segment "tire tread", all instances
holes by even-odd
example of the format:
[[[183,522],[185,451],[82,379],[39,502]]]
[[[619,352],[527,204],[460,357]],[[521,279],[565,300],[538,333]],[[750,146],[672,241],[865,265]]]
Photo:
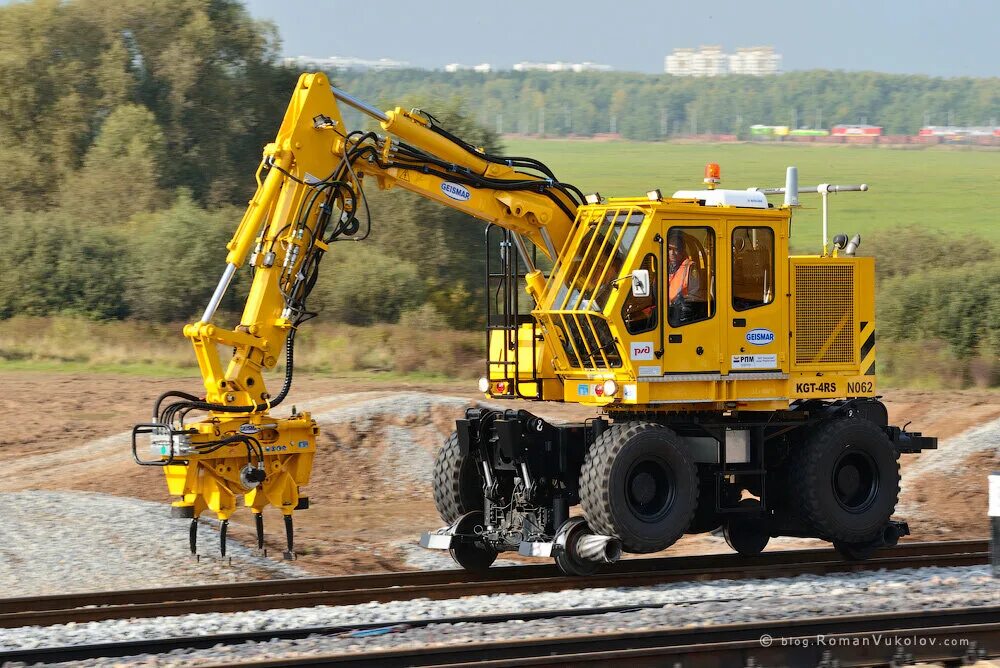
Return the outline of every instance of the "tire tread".
[[[832,540],[847,542],[861,542],[873,538],[872,527],[850,527],[832,517],[829,512],[825,512],[819,492],[824,482],[822,478],[822,458],[826,452],[843,444],[842,432],[862,427],[869,431],[871,436],[884,443],[884,447],[890,449],[893,454],[895,482],[892,492],[892,502],[882,524],[888,522],[898,502],[899,490],[899,454],[879,427],[875,424],[861,418],[835,418],[818,424],[806,441],[793,456],[791,471],[796,472],[791,477],[793,498],[797,499],[805,520],[824,536]]]
[[[432,484],[434,502],[440,516],[446,523],[451,524],[458,520],[464,514],[474,509],[463,507],[461,500],[461,471],[463,461],[456,432],[452,432],[443,444],[435,459],[433,470],[433,479]]]
[[[689,515],[683,523],[684,527],[677,536],[665,536],[654,542],[621,535],[615,526],[611,505],[611,477],[614,462],[630,440],[647,430],[661,430],[674,437],[674,432],[661,424],[635,421],[613,424],[597,438],[588,450],[581,472],[580,487],[580,506],[594,533],[619,537],[626,552],[647,553],[664,549],[678,539],[690,524],[698,504],[693,504]],[[686,451],[681,447],[680,452],[694,479],[694,492],[697,497],[698,478],[696,466]]]

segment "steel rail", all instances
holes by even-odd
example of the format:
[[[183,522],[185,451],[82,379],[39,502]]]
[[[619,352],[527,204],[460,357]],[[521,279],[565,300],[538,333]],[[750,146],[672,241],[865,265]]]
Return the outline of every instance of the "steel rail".
[[[611,661],[617,664],[661,666],[667,657],[691,666],[707,660],[714,666],[783,665],[834,665],[832,658],[841,666],[896,662],[972,660],[1000,655],[1000,606],[995,606],[787,620],[636,632],[621,632],[456,645],[431,645],[415,650],[387,650],[354,654],[327,654],[240,663],[229,653],[226,664],[258,667],[312,665],[406,666],[579,665]],[[370,631],[397,632],[439,624],[487,624],[621,613],[695,603],[739,601],[733,598],[646,605],[535,611],[414,620],[390,621],[363,624],[145,640],[0,652],[0,665],[68,662],[90,659],[113,659],[256,642],[303,639],[312,636],[361,636]],[[906,651],[909,646],[944,651],[935,655],[924,650],[916,656]],[[850,651],[858,647],[867,648],[860,663]],[[821,652],[814,656],[802,641],[814,642]],[[934,638],[932,646],[917,645],[917,638]],[[956,639],[962,641],[949,650],[944,644]],[[771,647],[760,643],[766,633],[770,637]],[[847,646],[849,657],[839,650]]]
[[[358,624],[221,634],[205,636],[188,636],[84,645],[38,648],[0,652],[0,665],[66,662],[97,658],[119,658],[144,654],[163,654],[177,650],[207,649],[220,644],[228,645],[275,640],[294,640],[316,635],[333,636],[382,631],[389,632],[408,630],[438,624],[480,623],[485,624],[629,612],[662,607],[666,604],[643,604],[639,605],[528,611],[498,614],[458,616],[412,620],[390,620]],[[673,602],[668,605],[680,605],[710,602],[727,602],[739,599],[728,598]]]
[[[429,571],[267,581],[234,584],[0,599],[0,629],[107,620],[241,611],[411,600],[417,598],[441,599],[502,593],[535,593],[568,589],[633,586],[714,579],[748,579],[882,569],[979,565],[989,562],[989,549],[987,541],[956,541],[940,543],[911,543],[878,552],[874,558],[863,562],[845,561],[831,549],[790,550],[747,557],[733,554],[625,560],[585,578],[563,576],[553,565],[495,568],[480,576],[463,571]]]
[[[664,665],[709,665],[721,668],[743,668],[756,665],[792,665],[841,666],[902,665],[925,661],[973,663],[977,660],[1000,656],[1000,606],[908,611],[711,626],[591,634],[508,641],[425,646],[415,649],[333,654],[260,661],[228,662],[224,665],[258,668],[325,665],[388,668],[408,666],[462,667],[618,665],[660,667]],[[764,635],[769,636],[769,646],[761,641]]]

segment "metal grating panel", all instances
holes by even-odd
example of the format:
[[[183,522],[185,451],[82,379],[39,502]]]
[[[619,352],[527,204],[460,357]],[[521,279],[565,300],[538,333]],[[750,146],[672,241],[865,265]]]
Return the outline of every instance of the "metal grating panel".
[[[566,364],[571,367],[588,369],[617,368],[622,366],[622,357],[617,340],[604,313],[630,250],[646,215],[644,211],[635,207],[609,207],[597,209],[583,209],[577,221],[578,229],[552,271],[540,304],[533,314],[555,332],[564,351]]]
[[[795,331],[796,335],[795,360],[797,364],[849,364],[855,362],[854,277],[854,265],[800,265],[795,267]]]

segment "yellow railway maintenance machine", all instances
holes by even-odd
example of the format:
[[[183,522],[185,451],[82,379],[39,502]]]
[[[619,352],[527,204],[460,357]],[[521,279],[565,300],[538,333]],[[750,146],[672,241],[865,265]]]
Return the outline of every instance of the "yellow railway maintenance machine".
[[[758,554],[772,536],[812,536],[831,541],[847,557],[863,558],[909,532],[904,522],[891,521],[899,490],[898,454],[936,447],[936,440],[889,425],[885,407],[878,401],[875,371],[874,260],[854,255],[860,240],[838,235],[827,248],[826,208],[829,193],[864,190],[867,186],[798,187],[795,168],[789,168],[784,189],[721,190],[717,165],[708,165],[704,189],[610,199],[584,194],[532,158],[490,155],[448,132],[420,110],[382,112],[333,87],[322,73],[302,75],[275,141],[265,147],[254,198],[229,244],[226,270],[201,320],[184,327],[198,358],[206,393],[167,392],[156,401],[152,422],[134,427],[132,448],[137,463],[164,467],[175,513],[192,518],[190,545],[195,553],[197,517],[210,510],[222,521],[222,538],[239,496],[255,515],[259,547],[263,547],[262,509],[271,504],[284,513],[288,558],[294,558],[292,513],[309,505],[301,490],[309,480],[318,426],[308,413],[272,416],[292,385],[294,333],[312,315],[305,304],[324,255],[339,243],[363,240],[370,229],[363,185],[405,189],[487,221],[487,362],[480,388],[489,398],[572,402],[594,407],[595,417],[579,424],[552,424],[522,409],[469,409],[435,460],[433,494],[445,527],[421,536],[422,546],[448,550],[461,567],[486,569],[503,550],[553,558],[565,573],[583,575],[627,553],[662,551],[684,534],[723,529],[730,545],[741,554]],[[800,192],[818,192],[823,201],[823,253],[816,256],[789,256],[790,221]],[[229,329],[211,322],[235,271],[245,264],[254,271],[250,294],[239,324]],[[381,132],[347,130],[338,104],[351,106],[378,121]],[[267,391],[262,372],[273,369],[285,358],[284,381],[276,396]],[[139,456],[138,436],[149,435],[153,458]],[[784,194],[783,205],[770,204],[766,196]],[[233,351],[224,368],[218,349]],[[353,277],[335,277],[348,290]]]

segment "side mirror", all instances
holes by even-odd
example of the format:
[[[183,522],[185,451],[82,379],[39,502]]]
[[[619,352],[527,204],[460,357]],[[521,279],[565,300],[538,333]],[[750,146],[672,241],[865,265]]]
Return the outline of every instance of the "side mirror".
[[[636,297],[648,297],[651,293],[651,284],[648,270],[644,269],[638,269],[633,271],[631,276],[632,282],[632,295]]]

